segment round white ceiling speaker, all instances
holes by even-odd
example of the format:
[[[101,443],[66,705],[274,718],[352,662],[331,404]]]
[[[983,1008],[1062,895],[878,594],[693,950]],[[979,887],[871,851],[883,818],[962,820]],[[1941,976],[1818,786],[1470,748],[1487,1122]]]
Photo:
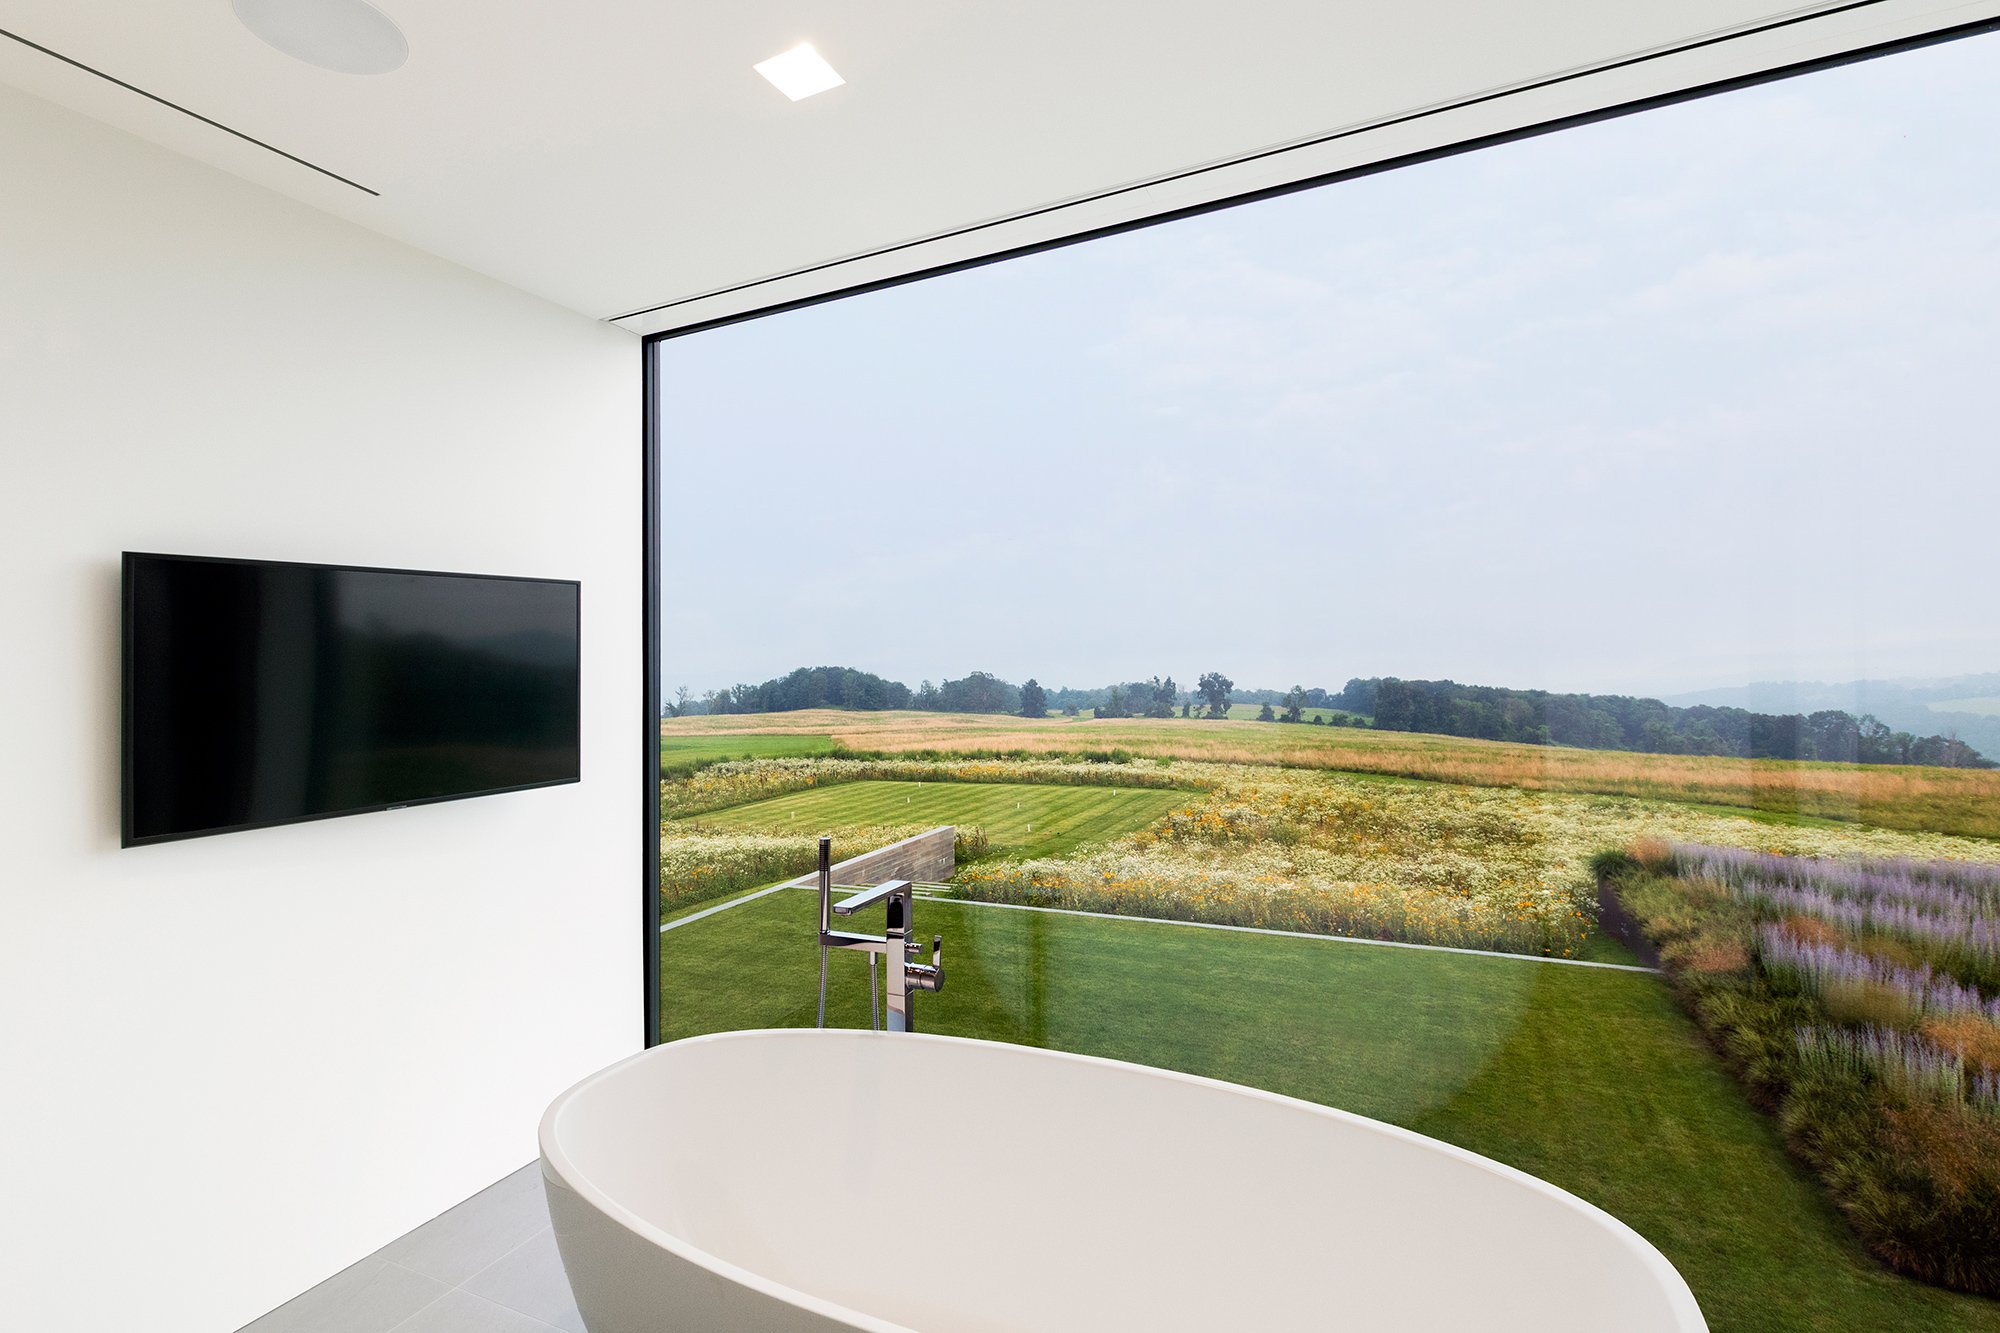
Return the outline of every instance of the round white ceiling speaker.
[[[364,0],[231,0],[237,17],[254,35],[281,52],[321,68],[341,73],[366,75],[388,73],[402,66],[408,58],[408,42],[399,28],[387,16]]]

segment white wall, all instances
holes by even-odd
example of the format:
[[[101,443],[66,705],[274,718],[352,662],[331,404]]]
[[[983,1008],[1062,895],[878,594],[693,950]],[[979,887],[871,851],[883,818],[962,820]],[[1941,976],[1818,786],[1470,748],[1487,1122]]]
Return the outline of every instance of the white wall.
[[[532,1158],[538,1113],[566,1084],[642,1044],[639,341],[15,91],[0,89],[0,870],[0,1324],[35,1330],[231,1330]],[[127,549],[580,578],[584,601],[583,782],[575,785],[121,852],[118,837],[118,555]]]

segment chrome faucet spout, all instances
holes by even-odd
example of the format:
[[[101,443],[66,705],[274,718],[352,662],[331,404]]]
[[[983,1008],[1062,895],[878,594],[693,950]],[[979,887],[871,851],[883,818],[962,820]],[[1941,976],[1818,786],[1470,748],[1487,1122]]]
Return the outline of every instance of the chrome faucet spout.
[[[834,904],[832,909],[835,914],[843,916],[851,915],[858,910],[883,900],[894,894],[909,890],[909,881],[891,880],[869,888],[857,894]]]

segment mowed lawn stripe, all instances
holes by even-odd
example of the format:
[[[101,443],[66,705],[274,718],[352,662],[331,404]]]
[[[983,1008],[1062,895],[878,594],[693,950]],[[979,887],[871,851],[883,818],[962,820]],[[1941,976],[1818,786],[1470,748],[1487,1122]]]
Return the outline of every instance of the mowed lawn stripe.
[[[1150,789],[938,782],[862,781],[814,789],[695,816],[686,821],[733,831],[835,832],[844,827],[926,824],[975,825],[987,831],[991,857],[1038,857],[1065,853],[1083,844],[1103,842],[1145,826],[1171,810],[1198,798],[1190,792]]]

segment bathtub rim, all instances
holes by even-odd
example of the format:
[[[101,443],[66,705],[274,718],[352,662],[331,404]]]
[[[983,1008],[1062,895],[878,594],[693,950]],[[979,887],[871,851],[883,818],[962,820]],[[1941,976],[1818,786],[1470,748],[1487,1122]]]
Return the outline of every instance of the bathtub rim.
[[[1427,1148],[1528,1189],[1601,1225],[1620,1246],[1634,1254],[1665,1296],[1674,1322],[1683,1333],[1706,1333],[1708,1325],[1686,1280],[1658,1248],[1618,1217],[1573,1193],[1522,1170],[1436,1138],[1344,1110],[1242,1084],[1132,1062],[1011,1043],[926,1033],[893,1033],[863,1029],[763,1028],[704,1034],[655,1045],[586,1076],[559,1094],[544,1112],[537,1133],[542,1168],[608,1218],[669,1253],[774,1300],[873,1333],[915,1333],[919,1331],[780,1283],[700,1248],[640,1216],[582,1174],[559,1143],[555,1124],[573,1098],[631,1065],[681,1047],[769,1039],[855,1041],[877,1040],[912,1041],[990,1048],[1205,1087],[1306,1111],[1341,1123],[1353,1129]]]

